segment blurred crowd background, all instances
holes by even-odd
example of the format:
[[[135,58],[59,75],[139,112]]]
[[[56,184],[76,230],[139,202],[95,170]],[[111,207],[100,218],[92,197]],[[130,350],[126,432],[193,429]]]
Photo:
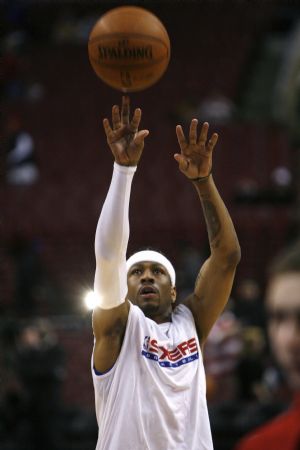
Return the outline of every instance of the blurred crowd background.
[[[215,450],[230,450],[242,435],[285,409],[291,397],[284,378],[270,352],[264,316],[264,291],[268,264],[276,253],[300,235],[300,6],[295,2],[226,0],[129,2],[125,3],[144,6],[159,16],[169,32],[172,52],[169,68],[161,80],[148,90],[130,95],[132,106],[143,108],[142,126],[150,130],[143,158],[135,178],[130,209],[131,234],[128,254],[146,245],[160,249],[174,262],[178,275],[179,300],[192,289],[199,267],[208,254],[208,241],[203,217],[194,189],[179,172],[172,155],[177,151],[175,124],[180,123],[187,127],[192,117],[207,121],[220,136],[214,159],[214,178],[234,221],[242,250],[242,258],[228,306],[214,327],[205,348],[208,399]],[[91,450],[95,448],[97,433],[90,363],[93,340],[90,309],[85,295],[92,289],[95,264],[93,247],[96,224],[112,173],[112,157],[106,144],[101,123],[103,117],[110,117],[111,106],[121,101],[121,94],[105,85],[96,77],[88,61],[87,42],[89,31],[101,14],[123,2],[103,1],[34,1],[1,0],[0,8],[3,21],[2,52],[2,100],[3,106],[0,196],[1,205],[0,248],[0,450]]]

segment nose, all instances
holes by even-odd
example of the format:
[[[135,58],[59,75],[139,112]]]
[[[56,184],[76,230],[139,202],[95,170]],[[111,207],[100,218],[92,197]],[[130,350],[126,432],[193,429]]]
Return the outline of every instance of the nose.
[[[154,282],[154,278],[152,273],[150,269],[151,268],[146,268],[143,273],[141,279],[142,282],[146,282],[144,281],[150,282],[148,281]]]

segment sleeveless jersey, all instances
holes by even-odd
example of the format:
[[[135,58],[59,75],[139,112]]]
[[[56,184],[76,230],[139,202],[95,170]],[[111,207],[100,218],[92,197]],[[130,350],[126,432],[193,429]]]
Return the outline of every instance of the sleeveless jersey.
[[[96,450],[213,450],[207,406],[205,376],[202,357],[192,312],[184,305],[177,306],[173,312],[171,322],[159,324],[146,317],[140,308],[131,304],[123,344],[117,360],[112,369],[99,376],[92,366],[97,421],[99,428],[98,440]]]

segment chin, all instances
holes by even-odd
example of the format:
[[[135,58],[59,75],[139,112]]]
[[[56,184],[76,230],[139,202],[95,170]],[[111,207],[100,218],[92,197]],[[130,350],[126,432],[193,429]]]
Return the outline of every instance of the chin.
[[[156,315],[159,310],[159,305],[149,304],[142,304],[144,305],[139,305],[140,309],[144,312],[145,316],[149,317],[150,318],[155,315]]]

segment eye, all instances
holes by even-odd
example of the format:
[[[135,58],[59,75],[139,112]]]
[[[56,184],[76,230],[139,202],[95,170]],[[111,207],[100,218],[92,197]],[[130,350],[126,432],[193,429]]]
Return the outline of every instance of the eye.
[[[132,275],[140,275],[142,272],[143,271],[139,268],[133,268],[130,273]]]
[[[268,315],[269,319],[269,321],[276,325],[280,324],[284,322],[288,319],[288,315],[281,311],[269,311]]]
[[[165,272],[162,268],[158,267],[156,267],[153,269],[153,273],[156,274],[165,274]]]

